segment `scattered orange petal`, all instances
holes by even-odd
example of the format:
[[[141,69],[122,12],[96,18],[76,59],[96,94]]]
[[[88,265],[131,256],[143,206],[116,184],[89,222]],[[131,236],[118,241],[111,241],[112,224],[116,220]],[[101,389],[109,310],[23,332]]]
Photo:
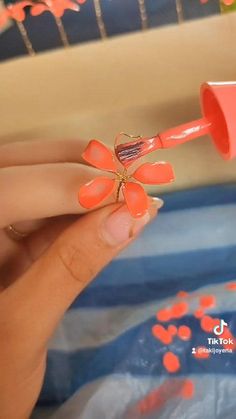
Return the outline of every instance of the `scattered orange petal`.
[[[180,298],[184,298],[188,297],[189,293],[188,295],[188,292],[182,290],[180,291],[175,295]]]
[[[194,312],[194,316],[198,319],[202,318],[203,317],[205,313],[203,309],[199,308]]]
[[[176,326],[171,324],[170,324],[167,329],[169,333],[173,336],[175,336],[177,334],[177,330],[178,330]]]
[[[236,282],[229,282],[229,283],[225,285],[225,288],[230,291],[236,291]]]
[[[154,325],[152,329],[152,333],[154,337],[163,343],[163,344],[168,345],[172,342],[172,337],[170,333],[161,325]]]
[[[185,384],[187,380],[183,379],[169,378],[157,388],[153,390],[149,393],[142,399],[135,404],[135,405],[131,410],[134,414],[137,413],[136,415],[131,417],[137,417],[141,413],[146,415],[158,410],[162,409],[170,400],[175,398],[181,394],[181,390],[184,389]]]
[[[159,389],[157,390],[155,392],[155,390],[148,394],[143,400],[139,401],[137,405],[135,410],[139,413],[142,414],[147,414],[159,409],[164,405],[164,401],[161,394],[159,394]]]
[[[181,396],[185,399],[189,399],[193,397],[195,392],[195,386],[192,380],[188,379],[186,379],[182,389],[181,390]]]
[[[204,296],[200,297],[200,304],[202,308],[207,308],[214,307],[216,304],[216,300],[215,296],[211,295],[202,295]]]
[[[172,317],[175,318],[180,318],[184,316],[188,311],[189,307],[187,303],[183,301],[184,302],[181,302],[177,303],[172,306]]]
[[[231,6],[234,2],[234,0],[223,0],[223,4],[227,6]]]
[[[184,340],[188,340],[190,339],[192,334],[191,329],[187,326],[183,325],[178,328],[178,335],[180,339]]]
[[[219,324],[220,320],[216,318],[212,318],[211,316],[205,315],[201,318],[200,325],[202,329],[202,330],[208,333],[209,333],[213,332],[213,328],[218,324]]]
[[[210,357],[210,353],[208,351],[207,353],[207,348],[203,346],[201,346],[196,348],[196,353],[194,353],[194,357],[198,359],[206,359]]]
[[[165,353],[163,357],[163,364],[167,371],[171,373],[177,372],[180,368],[180,364],[179,357],[172,352],[170,351],[169,351]]]
[[[170,309],[166,308],[159,310],[156,314],[157,320],[161,322],[168,322],[171,318],[171,313]]]

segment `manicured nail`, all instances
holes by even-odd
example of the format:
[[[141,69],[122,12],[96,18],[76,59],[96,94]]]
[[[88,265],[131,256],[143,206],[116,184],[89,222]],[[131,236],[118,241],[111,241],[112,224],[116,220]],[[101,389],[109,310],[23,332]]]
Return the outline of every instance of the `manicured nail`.
[[[151,202],[153,206],[157,209],[159,209],[163,207],[164,203],[164,202],[161,198],[155,197],[151,197]]]
[[[133,218],[130,214],[125,204],[122,207],[110,214],[103,225],[102,230],[102,234],[103,238],[109,245],[114,246],[119,246],[126,243],[133,237],[141,231],[144,227],[157,213],[153,214],[153,210],[148,211],[143,217],[139,218]]]

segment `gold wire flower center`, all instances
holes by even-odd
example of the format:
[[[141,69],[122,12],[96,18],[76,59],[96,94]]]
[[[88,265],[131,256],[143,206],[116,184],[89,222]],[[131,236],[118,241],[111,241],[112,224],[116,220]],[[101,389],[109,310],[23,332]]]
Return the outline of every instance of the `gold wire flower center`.
[[[124,183],[128,182],[131,177],[131,176],[127,174],[127,171],[122,172],[124,173],[116,172],[116,176],[119,183]]]
[[[122,185],[129,181],[129,180],[131,177],[132,176],[127,174],[127,170],[126,169],[122,172],[124,173],[118,172],[116,172],[116,177],[119,183],[118,182],[118,187],[116,197],[116,202],[118,202],[121,188],[122,188]]]

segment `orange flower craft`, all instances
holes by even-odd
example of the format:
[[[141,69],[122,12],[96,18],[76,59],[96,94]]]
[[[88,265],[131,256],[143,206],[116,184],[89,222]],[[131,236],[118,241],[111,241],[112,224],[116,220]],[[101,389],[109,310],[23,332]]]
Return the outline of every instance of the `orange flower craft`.
[[[222,2],[225,6],[229,6],[233,5],[235,0],[221,0]],[[200,0],[201,3],[204,4],[208,3],[209,0]]]
[[[4,8],[2,10],[0,14],[0,28],[4,26],[10,18],[18,22],[22,22],[25,20],[26,14],[24,8],[33,4],[32,3],[31,1],[22,1],[14,4],[9,4]]]
[[[69,47],[69,42],[66,31],[62,22],[62,18],[66,10],[71,10],[77,12],[80,10],[80,6],[76,2],[72,0],[42,0],[31,7],[31,16],[37,16],[45,12],[51,12],[55,20],[60,36],[62,43],[65,47]]]
[[[35,52],[24,25],[23,22],[24,21],[26,17],[25,8],[32,5],[31,1],[24,0],[26,1],[21,1],[14,4],[9,4],[7,5],[1,10],[0,15],[0,29],[4,27],[8,22],[10,19],[14,20],[17,26],[29,55],[34,56]]]
[[[46,11],[48,11],[52,13],[55,17],[62,17],[64,14],[65,10],[69,9],[75,11],[79,11],[79,5],[74,2],[70,0],[44,0],[43,2],[37,3],[32,6],[31,11],[32,16],[37,16],[41,14]]]
[[[150,163],[145,163],[138,167],[133,173],[129,174],[127,167],[123,166],[120,171],[120,162],[115,158],[115,154],[101,142],[95,139],[90,141],[82,155],[85,161],[97,168],[114,174],[114,178],[102,176],[94,179],[81,187],[79,193],[79,202],[84,208],[91,209],[98,205],[115,192],[117,201],[119,198],[120,192],[122,192],[128,208],[132,216],[136,218],[141,217],[145,214],[148,209],[148,197],[145,191],[139,182],[150,185],[168,183],[174,181],[174,175],[172,167],[169,163],[162,162]]]

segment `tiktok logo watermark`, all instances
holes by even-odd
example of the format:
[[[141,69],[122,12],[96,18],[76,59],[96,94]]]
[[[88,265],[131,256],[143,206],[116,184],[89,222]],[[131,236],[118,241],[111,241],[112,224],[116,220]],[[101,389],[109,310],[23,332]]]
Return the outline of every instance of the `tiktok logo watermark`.
[[[220,319],[220,324],[215,326],[213,330],[215,335],[219,336],[223,334],[224,330],[224,327],[226,327],[229,325],[222,319]]]
[[[214,354],[233,353],[233,349],[235,348],[235,340],[229,331],[228,327],[228,323],[227,323],[222,319],[220,319],[218,324],[213,328],[213,332],[217,337],[218,338],[212,337],[207,338],[208,347],[203,346],[199,347],[192,347],[192,354],[196,357],[201,357],[203,358],[209,356],[208,354]],[[223,348],[214,347],[214,345],[223,345]]]

